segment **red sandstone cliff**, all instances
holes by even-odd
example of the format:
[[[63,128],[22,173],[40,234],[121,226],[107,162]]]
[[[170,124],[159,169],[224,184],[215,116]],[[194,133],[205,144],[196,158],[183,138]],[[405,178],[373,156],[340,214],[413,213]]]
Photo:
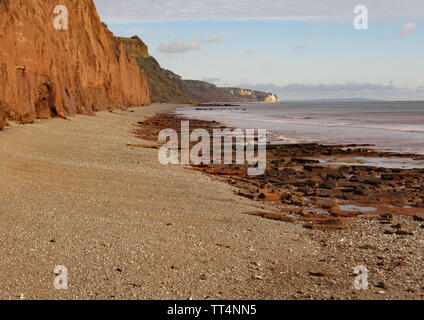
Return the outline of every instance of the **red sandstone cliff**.
[[[5,117],[24,123],[36,118],[46,118],[58,115],[83,114],[92,114],[96,111],[111,108],[146,105],[150,104],[150,96],[144,72],[137,64],[134,59],[127,56],[121,44],[101,22],[92,0],[63,0],[59,2],[68,8],[68,30],[56,30],[53,22],[56,17],[53,10],[59,3],[54,0],[0,0],[0,130],[3,125]]]

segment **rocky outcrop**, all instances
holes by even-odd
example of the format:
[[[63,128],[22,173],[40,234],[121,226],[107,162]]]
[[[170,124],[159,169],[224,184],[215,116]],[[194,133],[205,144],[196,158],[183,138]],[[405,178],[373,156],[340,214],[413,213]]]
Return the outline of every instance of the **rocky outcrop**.
[[[224,91],[234,98],[235,101],[242,102],[259,102],[276,103],[280,102],[280,101],[276,94],[257,91],[252,90],[248,89],[232,88],[219,88]]]
[[[127,54],[135,58],[148,58],[149,56],[148,47],[138,36],[134,36],[130,38],[121,37],[117,37],[121,42],[122,43]]]
[[[273,103],[279,103],[280,101],[280,100],[276,94],[272,93],[267,93],[265,97],[264,102]]]
[[[150,56],[148,52],[148,48],[139,37],[135,36],[131,38],[118,38],[123,44],[127,54],[135,58],[139,66],[144,70],[147,77],[147,80],[150,91],[152,102],[159,103],[182,103],[187,104],[198,103],[195,99],[189,97],[186,93],[182,91],[178,84],[172,81],[166,74],[154,57]]]
[[[37,118],[68,115],[77,113],[91,115],[96,111],[104,109],[146,105],[150,104],[150,96],[144,71],[139,68],[135,60],[127,56],[121,44],[101,22],[92,0],[64,0],[59,3],[67,7],[68,13],[68,28],[64,30],[57,30],[54,25],[54,21],[57,16],[53,11],[59,2],[52,0],[35,1],[21,0],[0,0],[0,118],[6,118],[25,123]],[[4,121],[0,119],[0,127]]]

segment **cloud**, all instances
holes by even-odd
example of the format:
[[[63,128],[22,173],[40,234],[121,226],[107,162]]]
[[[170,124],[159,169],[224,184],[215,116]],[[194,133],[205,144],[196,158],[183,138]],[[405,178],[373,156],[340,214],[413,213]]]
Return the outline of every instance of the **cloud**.
[[[222,39],[219,35],[213,34],[214,35],[209,35],[207,41],[209,43],[222,43],[227,44],[227,42]]]
[[[221,79],[219,78],[203,78],[202,80],[206,82],[212,83],[216,83],[221,81]]]
[[[409,23],[405,23],[403,27],[399,29],[394,32],[395,33],[401,36],[406,36],[410,34],[415,31],[416,27],[416,24],[411,22],[407,22]]]
[[[351,24],[353,19],[353,8],[358,4],[358,0],[328,0],[324,1],[308,0],[231,0],[186,0],[182,1],[170,0],[119,0],[94,0],[102,20],[111,23],[122,23],[156,21],[195,20],[206,20],[210,19],[231,20],[279,19],[289,21],[303,21],[323,23],[340,23]],[[424,0],[367,0],[367,7],[372,14],[374,23],[402,23],[406,17],[414,21],[424,21]]]
[[[170,54],[175,54],[182,53],[193,50],[197,50],[201,48],[201,45],[205,42],[202,34],[199,34],[195,40],[191,41],[185,41],[180,37],[175,38],[172,42],[168,43],[161,43],[158,47],[158,51],[163,53]],[[208,43],[222,43],[227,44],[227,42],[223,40],[220,36],[212,34],[213,35],[209,35],[206,41]]]
[[[249,84],[247,83],[235,85],[238,87],[250,88],[256,90],[276,93],[282,100],[302,100],[328,98],[369,98],[387,100],[420,100],[424,99],[424,87],[411,88],[397,87],[391,82],[387,84],[364,83],[350,82],[336,84],[304,84],[296,83],[280,86],[273,84]]]
[[[292,49],[296,52],[297,52],[305,49],[306,45],[307,44],[302,43],[297,45]]]
[[[202,37],[200,35],[197,39],[190,42],[185,42],[182,38],[178,37],[173,40],[172,42],[168,43],[161,43],[158,47],[158,51],[163,52],[161,53],[173,54],[182,53],[193,50],[197,50],[201,48],[200,47],[202,41]]]

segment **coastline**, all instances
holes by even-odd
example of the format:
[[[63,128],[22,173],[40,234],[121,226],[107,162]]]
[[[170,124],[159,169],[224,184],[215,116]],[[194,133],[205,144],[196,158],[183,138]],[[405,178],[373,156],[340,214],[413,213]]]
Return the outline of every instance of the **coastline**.
[[[141,143],[132,133],[133,125],[145,117],[170,110],[176,106],[156,106],[135,108],[124,111],[100,112],[95,117],[75,116],[69,120],[55,119],[38,121],[34,124],[9,128],[0,134],[1,147],[0,151],[1,171],[0,196],[2,204],[0,237],[2,241],[0,281],[0,299],[249,299],[278,299],[288,297],[291,290],[281,290],[280,272],[269,270],[286,260],[293,261],[293,265],[301,265],[304,247],[310,249],[304,254],[309,255],[315,249],[309,241],[291,239],[297,234],[295,225],[277,226],[271,221],[258,221],[254,217],[244,216],[242,212],[255,209],[255,203],[232,194],[231,187],[182,166],[161,166],[157,159],[157,150],[132,147],[127,145]],[[58,265],[65,265],[69,271],[69,291],[53,290],[53,268]],[[280,253],[279,248],[301,243],[294,257],[287,251]]]
[[[1,225],[0,234],[4,249],[1,253],[0,298],[8,299],[336,299],[419,299],[423,297],[424,282],[415,271],[423,268],[422,245],[424,241],[422,223],[405,217],[393,217],[391,223],[403,223],[416,233],[413,237],[384,234],[385,225],[361,217],[361,222],[344,231],[328,233],[306,229],[300,224],[262,218],[242,213],[273,210],[271,203],[259,202],[236,195],[237,189],[218,178],[180,166],[161,166],[157,159],[157,150],[139,147],[140,142],[152,144],[133,135],[138,122],[159,113],[171,112],[177,106],[165,105],[108,112],[99,112],[96,117],[76,116],[67,120],[55,119],[37,121],[34,125],[13,126],[0,134],[0,160],[3,165],[0,172]],[[359,264],[365,264],[370,272],[370,289],[362,291],[354,291],[352,271]],[[69,291],[53,290],[53,267],[64,264],[69,270]],[[380,288],[383,281],[387,288]]]
[[[183,117],[208,120],[219,120],[226,126],[246,129],[250,128],[260,129],[264,128],[268,130],[270,142],[277,144],[315,143],[327,145],[348,144],[373,144],[372,149],[381,152],[424,154],[423,134],[422,117],[422,104],[411,104],[399,105],[395,102],[373,104],[369,103],[344,103],[332,104],[322,103],[318,104],[310,103],[297,104],[293,103],[267,104],[242,104],[238,107],[193,108],[180,108],[177,113]]]
[[[348,261],[358,261],[359,256],[368,262],[376,257],[377,274],[381,276],[386,270],[387,276],[379,278],[384,280],[375,284],[376,293],[387,298],[388,282],[399,290],[412,294],[407,299],[413,298],[414,294],[422,298],[423,283],[418,278],[414,281],[420,289],[404,288],[395,281],[400,280],[392,275],[394,271],[408,283],[414,282],[404,277],[406,270],[396,269],[408,265],[406,255],[421,256],[423,251],[418,247],[407,252],[408,237],[421,243],[424,231],[424,210],[422,192],[420,185],[424,180],[424,168],[394,168],[381,165],[383,160],[410,158],[422,160],[423,156],[419,154],[381,152],[368,148],[372,145],[325,145],[314,143],[297,144],[268,145],[267,157],[268,159],[267,172],[263,177],[250,177],[246,175],[247,165],[192,165],[192,169],[206,174],[235,187],[234,193],[239,196],[253,200],[262,205],[261,210],[242,212],[244,214],[286,223],[292,223],[315,232],[308,234],[334,255],[331,260],[340,266],[346,267]],[[149,140],[165,128],[171,128],[180,134],[178,126],[182,120],[189,121],[191,130],[202,128],[211,134],[214,128],[229,128],[216,121],[184,118],[174,114],[162,114],[140,123],[135,133],[141,138]],[[318,277],[331,278],[334,274],[326,272],[318,272]],[[338,163],[337,159],[342,159],[346,157],[350,159],[350,163]],[[371,165],[367,165],[367,160],[356,160],[361,157],[373,160]],[[353,290],[348,298],[356,298],[357,291]],[[338,242],[350,241],[347,248]],[[402,293],[396,295],[396,300],[404,297]],[[335,158],[332,163],[327,159],[331,157]],[[325,257],[321,262],[327,262]],[[331,298],[341,298],[336,295]],[[327,255],[321,251],[320,255]]]
[[[401,167],[389,165],[391,160],[407,159],[424,160],[424,155],[381,152],[369,148],[373,145],[329,145],[314,143],[282,144],[268,144],[266,153],[267,165],[265,174],[258,176],[248,176],[247,171],[248,165],[235,164],[234,145],[233,146],[233,164],[219,165],[213,163],[192,165],[192,169],[219,177],[240,190],[239,195],[259,201],[281,202],[284,206],[278,205],[278,210],[290,206],[290,211],[299,210],[304,212],[300,215],[309,217],[315,213],[338,217],[356,217],[362,215],[375,215],[390,214],[410,216],[417,215],[424,215],[423,195],[421,186],[424,182],[424,167]],[[158,115],[140,123],[135,133],[138,137],[155,142],[161,130],[171,128],[181,136],[180,123],[184,121],[190,122],[190,132],[198,128],[205,129],[212,137],[214,129],[223,129],[234,130],[216,121],[185,118],[175,113]],[[314,212],[305,213],[306,209]],[[197,144],[193,142],[190,148]]]

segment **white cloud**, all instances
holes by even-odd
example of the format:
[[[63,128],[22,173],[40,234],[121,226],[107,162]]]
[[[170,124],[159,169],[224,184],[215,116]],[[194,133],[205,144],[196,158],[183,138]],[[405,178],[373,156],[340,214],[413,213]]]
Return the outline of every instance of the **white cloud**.
[[[201,80],[211,83],[216,83],[221,81],[221,79],[219,78],[204,78]]]
[[[185,42],[182,38],[178,37],[179,38],[175,38],[172,42],[168,43],[161,43],[158,47],[158,51],[163,52],[161,53],[173,54],[186,52],[192,50],[196,50],[200,49],[201,39],[200,37],[197,39],[190,42]]]
[[[209,35],[208,40],[207,38],[207,42],[212,43],[222,43],[226,44],[227,42],[222,39],[219,35],[213,34],[214,35]]]
[[[175,54],[182,53],[193,50],[197,50],[201,48],[201,45],[205,43],[203,35],[199,34],[195,40],[191,41],[185,41],[180,37],[175,38],[172,42],[168,43],[162,43],[157,47],[158,51],[163,53],[170,54]],[[227,44],[227,42],[222,39],[219,35],[213,34],[209,35],[206,41],[208,43],[220,43]]]
[[[406,36],[410,34],[415,31],[416,27],[416,24],[411,22],[407,22],[409,23],[405,23],[403,27],[395,31],[395,33],[401,36]]]

